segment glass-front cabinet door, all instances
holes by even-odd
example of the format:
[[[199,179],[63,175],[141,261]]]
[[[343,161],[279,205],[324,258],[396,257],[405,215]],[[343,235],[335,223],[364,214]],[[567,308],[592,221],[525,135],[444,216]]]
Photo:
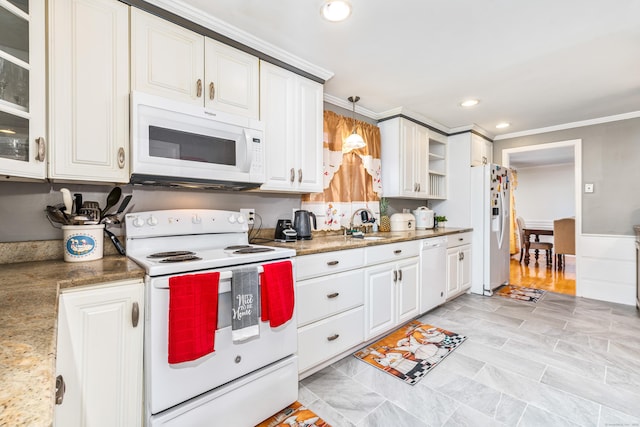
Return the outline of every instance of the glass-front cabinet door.
[[[45,55],[45,2],[41,0],[0,0],[0,175],[7,176],[40,179],[45,178],[46,162],[45,134],[46,130]]]

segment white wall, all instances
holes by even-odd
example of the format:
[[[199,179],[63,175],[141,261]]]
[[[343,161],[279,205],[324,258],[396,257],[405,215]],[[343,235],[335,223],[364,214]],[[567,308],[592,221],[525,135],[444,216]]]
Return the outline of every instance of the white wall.
[[[574,163],[569,164],[538,166],[517,169],[518,177],[517,188],[514,193],[515,199],[516,215],[522,217],[527,225],[545,225],[552,226],[553,220],[563,218],[575,216],[575,192]]]

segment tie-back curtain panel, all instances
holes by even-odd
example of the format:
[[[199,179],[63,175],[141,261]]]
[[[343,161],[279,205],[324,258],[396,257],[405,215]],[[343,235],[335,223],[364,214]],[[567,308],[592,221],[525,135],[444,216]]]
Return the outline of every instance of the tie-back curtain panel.
[[[318,219],[318,228],[324,230],[336,230],[343,226],[348,227],[353,212],[360,208],[366,208],[372,211],[379,222],[379,200],[382,190],[380,178],[380,154],[381,148],[379,127],[355,119],[355,130],[366,141],[366,146],[346,153],[342,152],[343,141],[354,131],[354,120],[331,111],[324,111],[323,177],[324,189],[323,193],[314,193],[302,196],[302,209],[314,212]]]

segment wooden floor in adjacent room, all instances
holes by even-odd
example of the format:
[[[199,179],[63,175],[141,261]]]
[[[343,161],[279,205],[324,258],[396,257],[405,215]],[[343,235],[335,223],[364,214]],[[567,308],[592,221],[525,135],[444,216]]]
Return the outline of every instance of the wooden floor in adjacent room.
[[[510,283],[512,284],[535,288],[568,295],[575,295],[576,283],[575,256],[565,256],[566,260],[563,269],[557,270],[555,264],[547,266],[543,257],[541,257],[541,262],[536,264],[532,256],[528,266],[518,261],[519,256],[513,256],[510,262]]]

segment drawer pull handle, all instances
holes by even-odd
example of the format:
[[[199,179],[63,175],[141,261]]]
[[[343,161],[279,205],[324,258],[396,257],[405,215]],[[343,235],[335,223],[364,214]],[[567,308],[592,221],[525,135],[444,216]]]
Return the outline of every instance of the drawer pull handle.
[[[333,341],[339,338],[339,334],[334,334],[334,335],[327,337],[328,342],[329,341]]]
[[[398,255],[402,253],[402,250],[395,250],[394,253],[396,255]]]
[[[462,238],[457,239],[460,241],[461,241],[465,240]]]
[[[327,265],[332,266],[340,264],[338,260],[333,260],[335,261],[331,261],[327,262]]]
[[[327,298],[331,299],[335,298],[339,296],[339,293],[338,292],[334,292],[334,293],[329,294],[328,293]]]

